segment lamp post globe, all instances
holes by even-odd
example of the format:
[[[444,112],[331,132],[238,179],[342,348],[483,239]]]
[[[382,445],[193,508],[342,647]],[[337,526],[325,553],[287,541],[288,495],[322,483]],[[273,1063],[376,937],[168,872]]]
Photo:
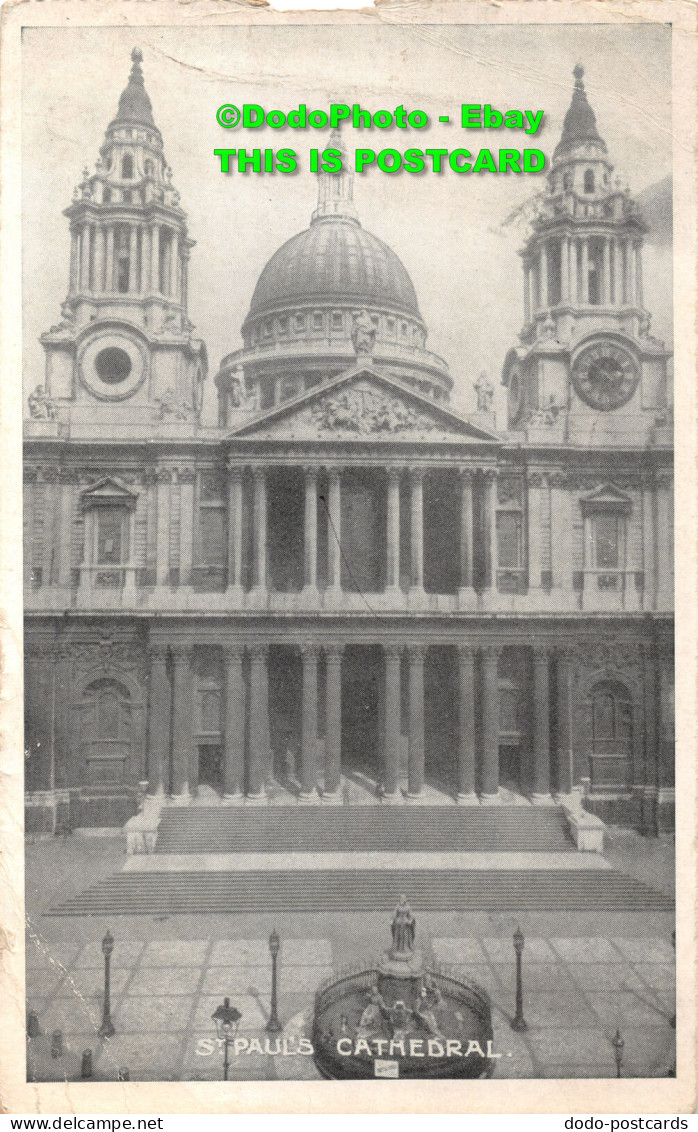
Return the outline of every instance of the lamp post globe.
[[[281,949],[281,940],[275,928],[271,933],[269,939],[269,949],[272,960],[272,976],[271,991],[270,1014],[266,1027],[266,1031],[270,1033],[278,1033],[282,1031],[282,1026],[278,1018],[277,991],[277,962],[279,953]]]
[[[218,1037],[224,1043],[224,1080],[228,1081],[229,1063],[229,1044],[236,1036],[242,1014],[235,1006],[231,1006],[229,997],[225,997],[223,1004],[218,1006],[212,1016]]]
[[[114,939],[108,929],[102,941],[101,947],[104,958],[104,997],[102,1022],[98,1034],[100,1038],[111,1038],[115,1033],[115,1028],[111,1019],[110,1006],[110,961],[114,946]]]

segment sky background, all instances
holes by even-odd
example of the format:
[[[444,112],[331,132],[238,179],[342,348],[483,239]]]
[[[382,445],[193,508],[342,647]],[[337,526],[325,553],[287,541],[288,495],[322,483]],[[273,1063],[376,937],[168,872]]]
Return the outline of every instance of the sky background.
[[[86,164],[93,171],[103,137],[128,78],[132,46],[141,46],[146,87],[196,246],[190,261],[190,316],[209,351],[210,379],[204,408],[210,424],[215,422],[213,377],[223,356],[241,345],[240,330],[258,276],[274,250],[309,223],[317,198],[316,178],[308,169],[308,150],[328,143],[329,131],[221,129],[215,111],[223,102],[252,102],[287,112],[301,103],[326,110],[331,99],[359,103],[372,112],[397,106],[451,116],[452,125],[433,124],[428,130],[344,131],[347,148],[490,148],[536,146],[551,159],[572,94],[574,64],[583,62],[588,96],[617,174],[635,195],[671,173],[671,28],[629,25],[396,26],[378,22],[375,26],[24,29],[23,172],[24,385],[27,393],[43,380],[43,352],[37,336],[58,320],[68,281],[69,231],[63,212]],[[454,380],[453,406],[467,413],[476,407],[472,384],[484,368],[498,384],[504,357],[521,327],[523,304],[519,251],[525,235],[525,222],[506,218],[544,186],[544,175],[386,174],[374,169],[355,177],[354,194],[361,223],[396,251],[411,276],[429,333],[427,346],[446,359]],[[653,334],[671,340],[671,250],[649,238],[644,254],[645,304],[653,313]],[[296,174],[223,175],[214,148],[292,147],[301,156]],[[544,109],[544,126],[533,139],[518,131],[462,131],[459,125],[461,102],[488,103],[499,109]]]

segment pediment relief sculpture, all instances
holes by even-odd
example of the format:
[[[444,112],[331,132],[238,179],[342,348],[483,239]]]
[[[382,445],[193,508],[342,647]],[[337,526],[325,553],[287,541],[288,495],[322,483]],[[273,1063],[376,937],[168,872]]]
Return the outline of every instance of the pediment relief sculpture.
[[[437,427],[430,418],[411,409],[394,397],[385,396],[369,390],[349,389],[330,397],[324,398],[311,408],[312,422],[322,430],[334,432],[341,431],[359,434],[392,433],[406,431],[431,432]]]

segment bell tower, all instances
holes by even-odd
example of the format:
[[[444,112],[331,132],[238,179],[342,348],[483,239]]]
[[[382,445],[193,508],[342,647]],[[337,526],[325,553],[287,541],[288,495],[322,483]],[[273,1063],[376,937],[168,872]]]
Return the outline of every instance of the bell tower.
[[[188,237],[186,219],[164,155],[162,137],[154,121],[151,104],[144,83],[141,51],[134,47],[129,81],[121,96],[115,118],[108,126],[94,173],[86,169],[65,214],[70,220],[71,248],[68,296],[62,305],[62,321],[41,337],[46,354],[45,396],[51,402],[58,421],[81,433],[123,427],[132,435],[150,431],[156,422],[194,427],[198,422],[207,367],[205,345],[192,335],[193,327],[188,318],[187,273],[189,255],[194,242]]]
[[[545,194],[522,255],[524,272],[524,325],[519,336],[521,345],[507,354],[502,379],[508,394],[508,429],[516,431],[544,428],[585,443],[603,444],[627,435],[630,443],[646,444],[650,433],[665,423],[667,405],[666,368],[669,351],[650,334],[650,317],[643,305],[642,250],[646,228],[636,203],[616,177],[585,90],[582,65],[574,67],[573,96],[547,178]]]

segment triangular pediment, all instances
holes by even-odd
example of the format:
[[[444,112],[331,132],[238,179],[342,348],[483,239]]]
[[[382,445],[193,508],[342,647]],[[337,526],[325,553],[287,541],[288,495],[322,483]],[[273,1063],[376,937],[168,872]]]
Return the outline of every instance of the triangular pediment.
[[[458,440],[465,443],[502,442],[497,435],[473,424],[452,411],[417,393],[370,366],[360,366],[345,372],[324,385],[316,387],[291,400],[249,419],[229,434],[236,437],[265,440],[301,440],[412,441],[445,442]]]
[[[630,511],[632,504],[630,497],[623,491],[611,483],[607,483],[600,486],[581,498],[582,509],[587,512],[607,510],[624,511]]]
[[[81,493],[83,505],[94,503],[105,503],[118,502],[126,504],[135,504],[138,496],[118,479],[113,477],[103,477],[102,479],[84,489]]]

